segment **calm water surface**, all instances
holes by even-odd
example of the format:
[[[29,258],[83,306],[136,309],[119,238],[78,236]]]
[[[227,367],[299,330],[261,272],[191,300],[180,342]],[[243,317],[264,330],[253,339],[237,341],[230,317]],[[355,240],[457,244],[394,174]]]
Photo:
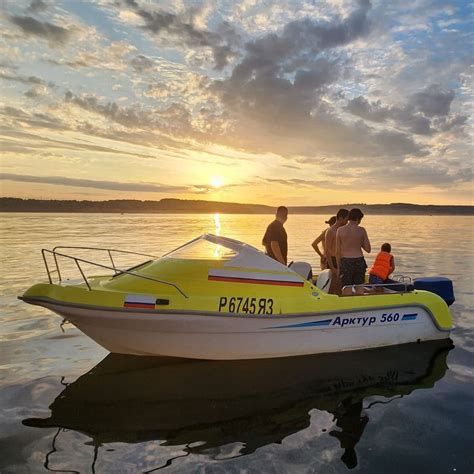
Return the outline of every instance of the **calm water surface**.
[[[0,472],[224,472],[284,472],[474,473],[474,409],[473,266],[474,248],[473,219],[464,217],[414,216],[367,216],[363,222],[376,249],[385,241],[391,242],[398,272],[411,276],[444,275],[454,280],[456,301],[452,308],[456,329],[452,334],[454,348],[448,343],[432,343],[359,352],[262,361],[213,362],[111,355],[68,323],[61,330],[59,318],[45,309],[24,304],[15,298],[34,283],[46,279],[40,249],[61,244],[119,248],[160,255],[202,233],[211,232],[243,240],[258,247],[270,216],[215,215],[1,214],[0,219],[1,282],[0,369]],[[319,264],[310,244],[324,227],[325,216],[290,216],[286,226],[289,237],[289,260],[305,260]],[[77,278],[75,270],[69,266],[66,277]],[[137,261],[123,258],[120,263],[129,266]]]

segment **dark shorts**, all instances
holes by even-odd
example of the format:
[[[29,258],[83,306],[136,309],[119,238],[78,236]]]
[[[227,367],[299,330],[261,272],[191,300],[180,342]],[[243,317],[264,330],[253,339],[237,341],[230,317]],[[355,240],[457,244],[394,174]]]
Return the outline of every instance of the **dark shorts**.
[[[334,268],[337,269],[337,260],[335,256],[331,256],[331,258],[333,265]],[[330,268],[329,263],[327,263],[327,267],[325,268]]]
[[[365,273],[367,266],[366,262],[363,256],[356,258],[341,258],[340,263],[341,286],[352,285],[360,285],[365,283]]]

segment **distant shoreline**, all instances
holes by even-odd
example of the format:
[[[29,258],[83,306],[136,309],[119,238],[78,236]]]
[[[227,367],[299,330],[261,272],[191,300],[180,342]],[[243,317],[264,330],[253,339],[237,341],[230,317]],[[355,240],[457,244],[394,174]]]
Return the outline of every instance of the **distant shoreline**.
[[[157,214],[212,214],[216,213],[227,214],[272,214],[276,211],[274,206],[198,200],[164,199],[157,201],[123,200],[94,201],[58,200],[46,200],[11,198],[5,197],[0,199],[0,212],[51,213],[80,213]],[[340,207],[346,208],[359,207],[364,213],[374,215],[474,215],[474,206],[432,205],[421,205],[405,203],[377,204],[369,204],[354,203],[320,206],[288,206],[290,214],[323,215],[334,215]]]

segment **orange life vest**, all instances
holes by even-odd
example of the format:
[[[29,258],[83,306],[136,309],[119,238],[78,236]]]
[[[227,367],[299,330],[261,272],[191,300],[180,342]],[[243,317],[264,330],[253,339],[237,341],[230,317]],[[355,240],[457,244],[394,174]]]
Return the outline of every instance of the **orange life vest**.
[[[369,274],[374,275],[386,281],[390,273],[392,256],[389,252],[382,251],[378,253],[378,254],[372,266],[369,271]]]

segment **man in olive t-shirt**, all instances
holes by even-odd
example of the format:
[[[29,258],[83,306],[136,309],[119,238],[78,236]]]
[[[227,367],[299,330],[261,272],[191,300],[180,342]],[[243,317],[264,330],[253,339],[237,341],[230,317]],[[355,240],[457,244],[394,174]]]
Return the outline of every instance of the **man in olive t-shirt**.
[[[287,234],[283,226],[287,219],[288,213],[288,208],[281,206],[277,210],[275,220],[269,224],[262,240],[262,243],[265,247],[267,255],[285,265],[287,265],[287,252],[288,248],[287,239]]]

